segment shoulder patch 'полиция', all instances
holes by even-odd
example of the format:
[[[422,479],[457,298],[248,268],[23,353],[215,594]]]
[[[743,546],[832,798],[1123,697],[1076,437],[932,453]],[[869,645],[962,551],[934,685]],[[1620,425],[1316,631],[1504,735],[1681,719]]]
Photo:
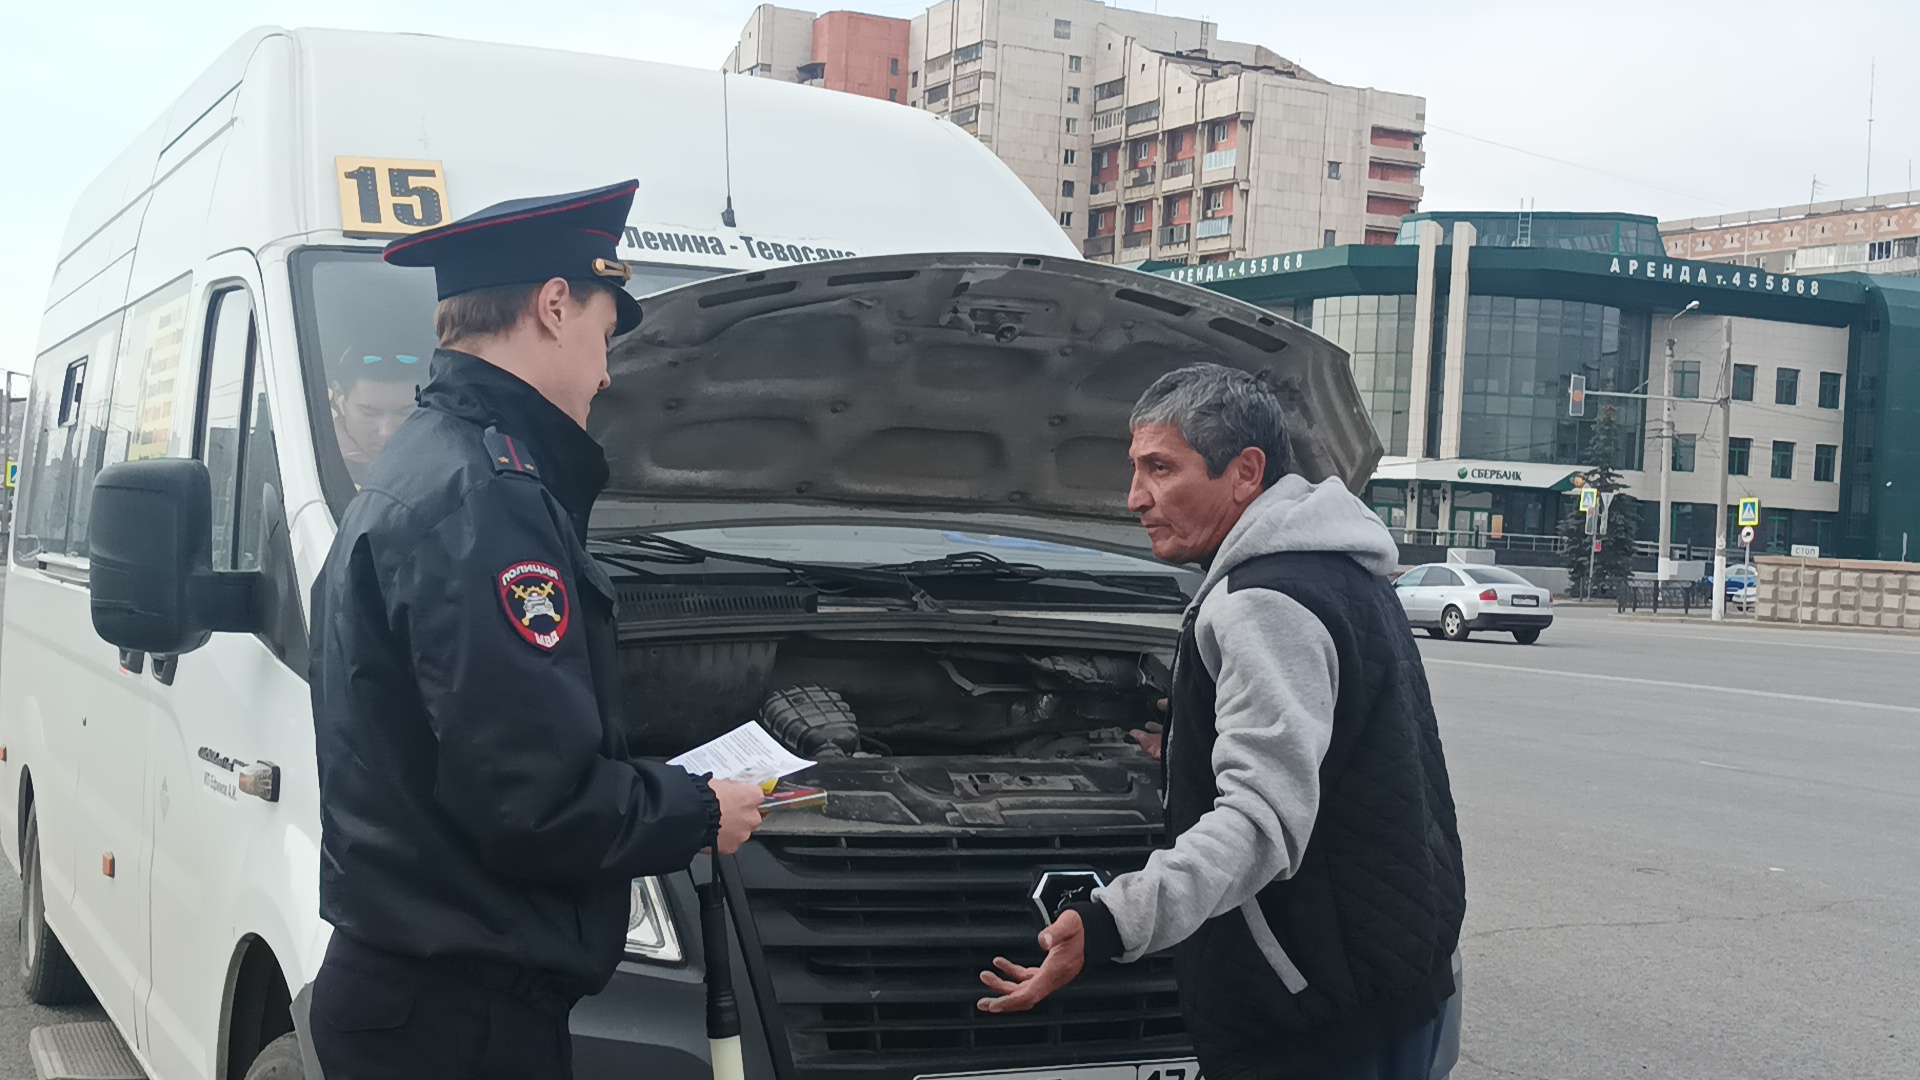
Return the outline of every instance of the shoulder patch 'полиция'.
[[[544,562],[526,561],[514,564],[500,573],[498,580],[501,599],[510,623],[523,639],[541,649],[552,652],[563,640],[570,624],[570,606],[567,592],[558,570]]]

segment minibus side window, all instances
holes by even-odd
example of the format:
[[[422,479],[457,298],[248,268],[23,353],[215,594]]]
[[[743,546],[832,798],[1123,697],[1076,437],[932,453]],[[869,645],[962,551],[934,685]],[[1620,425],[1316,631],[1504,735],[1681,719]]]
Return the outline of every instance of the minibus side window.
[[[22,566],[36,566],[35,559],[44,555],[85,555],[85,504],[90,504],[91,482],[98,467],[100,408],[123,320],[117,312],[46,351],[36,361],[25,424],[22,471],[14,524],[16,561]],[[88,412],[88,398],[96,407]]]
[[[265,378],[260,375],[260,341],[251,296],[238,286],[216,293],[210,301],[199,394],[201,420],[195,430],[194,453],[207,464],[212,487],[212,561],[215,569],[262,570],[265,581],[256,594],[261,640],[283,661],[304,677],[307,659],[306,627],[293,566]]]
[[[244,448],[241,435],[251,387],[254,323],[251,297],[245,289],[235,288],[219,292],[211,299],[200,390],[202,420],[197,430],[193,454],[205,462],[212,482],[212,565],[215,570],[235,569],[235,509]]]

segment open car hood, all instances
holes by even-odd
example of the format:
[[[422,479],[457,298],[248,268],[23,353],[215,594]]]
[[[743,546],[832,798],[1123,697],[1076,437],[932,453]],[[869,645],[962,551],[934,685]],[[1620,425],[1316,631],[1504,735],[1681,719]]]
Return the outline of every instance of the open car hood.
[[[1284,402],[1299,470],[1314,481],[1337,476],[1356,492],[1367,482],[1382,453],[1342,350],[1294,323],[1221,295],[1136,272],[1072,259],[996,254],[917,254],[829,262],[710,279],[647,298],[642,328],[616,342],[610,354],[611,387],[593,405],[591,431],[606,448],[612,473],[608,495],[645,499],[745,501],[1001,513],[1127,521],[1129,411],[1156,377],[1188,363],[1212,360],[1270,379]]]

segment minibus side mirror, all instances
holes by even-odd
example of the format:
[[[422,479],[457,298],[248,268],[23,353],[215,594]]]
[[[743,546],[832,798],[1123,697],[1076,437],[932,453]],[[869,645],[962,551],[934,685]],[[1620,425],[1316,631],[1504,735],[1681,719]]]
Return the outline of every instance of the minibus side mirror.
[[[94,482],[89,534],[91,610],[96,633],[119,648],[164,656],[187,653],[203,645],[214,631],[253,631],[252,597],[260,573],[211,570],[211,481],[204,463],[194,459],[165,458],[115,464],[102,469]]]

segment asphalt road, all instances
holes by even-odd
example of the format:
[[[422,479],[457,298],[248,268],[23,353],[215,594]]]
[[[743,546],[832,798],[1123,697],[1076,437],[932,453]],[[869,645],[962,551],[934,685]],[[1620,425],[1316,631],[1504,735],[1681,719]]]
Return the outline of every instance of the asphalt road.
[[[1470,903],[1464,947],[1468,989],[1460,1080],[1913,1080],[1920,1072],[1920,638],[1629,621],[1595,609],[1561,608],[1557,624],[1532,648],[1493,634],[1462,644],[1422,640],[1455,787],[1468,863]],[[0,874],[0,1080],[31,1080],[26,1036],[31,1027],[99,1016],[91,1006],[53,1011],[26,1004],[16,985],[18,881]]]
[[[1920,648],[1919,638],[1629,621],[1598,610],[1561,608],[1557,624],[1532,648],[1495,634],[1463,644],[1422,640],[1462,822],[1470,887],[1464,950],[1468,991],[1458,1080],[1671,1078],[1675,1080],[1912,1080],[1920,1068]]]

